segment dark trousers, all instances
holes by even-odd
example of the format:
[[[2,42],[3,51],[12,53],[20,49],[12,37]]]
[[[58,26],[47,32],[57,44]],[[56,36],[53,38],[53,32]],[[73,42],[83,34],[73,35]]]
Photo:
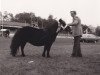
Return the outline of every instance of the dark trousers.
[[[80,42],[81,36],[75,36],[74,39],[74,43],[72,55],[74,57],[82,57],[81,51]]]

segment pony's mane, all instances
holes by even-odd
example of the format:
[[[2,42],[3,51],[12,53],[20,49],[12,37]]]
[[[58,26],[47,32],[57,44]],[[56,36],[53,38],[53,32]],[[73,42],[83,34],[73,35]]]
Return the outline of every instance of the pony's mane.
[[[55,20],[50,21],[52,22],[48,22],[48,26],[44,29],[46,29],[53,33],[57,31],[58,26],[58,22]]]

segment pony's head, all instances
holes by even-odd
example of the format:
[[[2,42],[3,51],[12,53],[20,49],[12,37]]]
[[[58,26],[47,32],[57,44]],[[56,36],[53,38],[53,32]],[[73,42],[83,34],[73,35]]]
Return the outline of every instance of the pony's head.
[[[59,20],[59,26],[57,32],[58,33],[62,31],[63,30],[62,25],[64,27],[66,24],[64,20],[60,19]]]
[[[66,22],[64,20],[60,19],[59,18],[60,27],[60,31],[62,31],[63,30],[62,25],[63,27],[66,26]],[[68,25],[65,29],[66,32],[70,32],[71,30],[71,29]]]

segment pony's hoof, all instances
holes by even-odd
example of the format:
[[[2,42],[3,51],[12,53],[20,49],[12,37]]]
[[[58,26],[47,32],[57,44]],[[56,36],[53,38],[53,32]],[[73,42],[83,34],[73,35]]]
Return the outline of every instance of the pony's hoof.
[[[49,58],[50,58],[50,54],[49,56],[46,57]]]
[[[11,53],[9,54],[14,57],[15,57],[15,54]]]
[[[81,54],[79,55],[78,56],[78,57],[82,57],[82,54]]]
[[[71,55],[71,57],[82,57],[82,55]]]
[[[25,57],[25,55],[20,55],[23,57]]]
[[[15,57],[15,54],[12,54],[13,57]]]
[[[11,55],[14,57],[15,57],[15,55]]]
[[[44,53],[42,56],[45,57]]]

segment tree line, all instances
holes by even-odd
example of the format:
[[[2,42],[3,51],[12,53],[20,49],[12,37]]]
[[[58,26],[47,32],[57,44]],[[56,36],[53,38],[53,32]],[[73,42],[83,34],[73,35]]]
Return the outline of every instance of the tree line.
[[[35,13],[31,12],[27,13],[29,12],[24,12],[16,14],[15,17],[12,13],[8,13],[6,10],[3,15],[0,11],[0,20],[4,19],[2,20],[6,21],[17,22],[23,23],[27,23],[31,25],[34,25],[32,24],[37,23],[39,27],[40,28],[44,28],[48,25],[50,24],[47,24],[47,20],[52,19],[54,19],[55,20],[53,16],[54,15],[49,15],[47,19],[41,18],[40,16],[36,16]],[[83,34],[84,32],[84,34],[88,32],[89,33],[95,34],[99,36],[100,36],[100,26],[97,26],[95,30],[95,32],[93,32],[91,28],[87,25],[86,24],[82,24]],[[71,35],[71,30],[69,32]],[[69,33],[67,32],[69,31],[65,32],[65,33]],[[70,27],[70,29],[71,29],[71,28]]]

